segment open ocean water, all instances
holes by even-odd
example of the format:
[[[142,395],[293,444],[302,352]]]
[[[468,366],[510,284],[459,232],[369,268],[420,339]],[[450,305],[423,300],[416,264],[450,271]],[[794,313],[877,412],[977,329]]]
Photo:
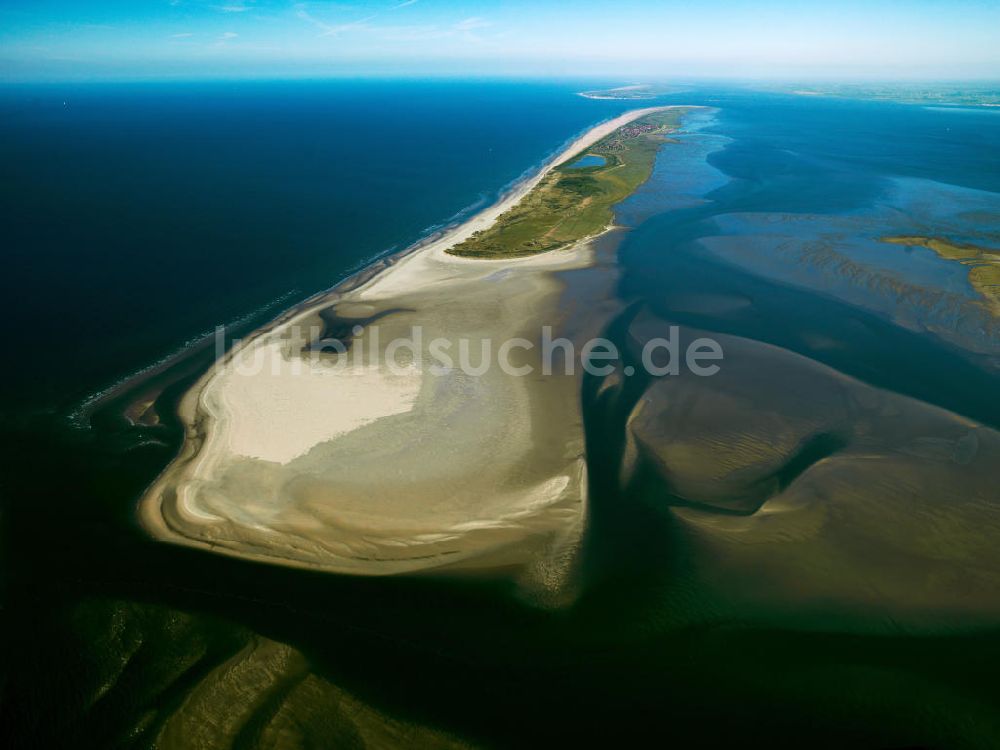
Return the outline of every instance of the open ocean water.
[[[684,565],[641,512],[616,527],[634,558],[601,577],[571,612],[547,613],[512,600],[504,584],[423,580],[358,580],[271,568],[148,542],[132,520],[135,498],[177,450],[179,429],[169,421],[144,431],[97,412],[89,426],[69,419],[88,398],[180,351],[222,323],[253,325],[486,202],[582,129],[641,103],[582,99],[595,82],[343,82],[6,87],[0,91],[1,290],[7,311],[0,403],[3,418],[2,545],[3,660],[0,735],[10,746],[146,747],[212,703],[202,682],[243,653],[257,654],[266,673],[266,655],[293,648],[294,674],[232,721],[232,747],[258,747],[275,716],[298,726],[301,746],[362,746],[371,722],[419,727],[493,747],[656,735],[683,744],[718,744],[765,736],[773,747],[905,746],[988,747],[998,735],[1000,630],[909,635],[905,627],[762,625],[700,607],[692,593],[661,588],[661,578]],[[641,303],[665,320],[782,347],[858,379],[994,427],[1000,426],[997,324],[978,314],[963,268],[924,249],[881,244],[880,236],[922,232],[1000,248],[1000,112],[783,95],[705,84],[652,102],[706,105],[662,151],[652,179],[618,208],[618,222],[630,229],[620,250],[622,298]],[[189,373],[165,392],[174,400],[194,375]]]
[[[13,312],[7,335],[21,365],[2,372],[3,406],[45,405],[82,395],[173,351],[208,329],[270,304],[274,313],[339,281],[346,272],[378,254],[405,247],[429,230],[486,201],[587,125],[628,108],[620,103],[590,101],[573,95],[574,86],[503,83],[286,82],[7,87],[0,91],[0,160],[5,168],[0,194],[3,210],[2,294]]]

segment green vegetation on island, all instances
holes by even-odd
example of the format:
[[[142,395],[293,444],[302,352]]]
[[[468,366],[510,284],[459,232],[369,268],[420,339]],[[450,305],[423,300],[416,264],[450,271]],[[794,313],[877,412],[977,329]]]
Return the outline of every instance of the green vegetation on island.
[[[969,267],[969,282],[984,299],[985,304],[994,316],[1000,317],[1000,251],[965,243],[952,242],[938,237],[908,236],[883,237],[882,242],[910,246],[920,246],[928,248],[944,259],[957,261]]]
[[[581,92],[579,95],[586,98],[597,99],[622,100],[647,100],[671,93],[675,93],[682,89],[664,84],[633,84],[614,88]]]
[[[523,257],[562,248],[599,233],[613,222],[612,207],[629,195],[651,175],[657,150],[667,139],[666,134],[677,127],[682,110],[668,109],[648,114],[619,128],[595,144],[553,169],[514,207],[500,216],[492,226],[475,234],[447,251],[457,256],[485,258]],[[576,166],[577,161],[588,155],[603,157],[604,163],[596,166]]]
[[[965,82],[960,84],[905,82],[874,83],[845,83],[803,84],[798,86],[783,84],[757,84],[755,88],[771,91],[777,91],[809,96],[824,96],[892,102],[929,106],[968,107],[1000,107],[1000,85],[989,82]]]

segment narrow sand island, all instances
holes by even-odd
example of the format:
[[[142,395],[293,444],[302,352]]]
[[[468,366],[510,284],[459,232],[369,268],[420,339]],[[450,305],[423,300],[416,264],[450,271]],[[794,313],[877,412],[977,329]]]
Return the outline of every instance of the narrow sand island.
[[[610,207],[648,177],[654,155],[684,110],[673,106],[638,109],[594,127],[495,205],[440,236],[294,310],[233,349],[186,394],[179,409],[187,431],[182,451],[146,494],[139,507],[142,523],[155,537],[241,557],[341,573],[378,575],[432,571],[507,571],[534,592],[557,596],[565,590],[583,531],[587,498],[583,432],[577,375],[540,375],[539,348],[514,350],[511,360],[534,368],[536,375],[515,378],[493,365],[477,376],[460,366],[460,339],[471,341],[469,364],[482,362],[480,341],[503,342],[518,336],[537,344],[542,326],[552,326],[555,337],[567,330],[567,312],[559,304],[564,285],[555,273],[591,264],[594,238],[611,224]],[[516,233],[508,253],[495,227],[521,226],[517,207],[543,191],[575,190],[583,183],[590,192],[580,203],[578,221],[545,223],[537,246]],[[457,366],[430,373],[424,365],[429,341],[447,339]],[[622,154],[600,168],[568,169],[571,162],[593,147]],[[387,356],[386,345],[398,337],[412,340],[414,327],[420,327],[422,341]],[[325,341],[345,340],[347,352],[328,350]],[[634,158],[625,151],[642,142]]]

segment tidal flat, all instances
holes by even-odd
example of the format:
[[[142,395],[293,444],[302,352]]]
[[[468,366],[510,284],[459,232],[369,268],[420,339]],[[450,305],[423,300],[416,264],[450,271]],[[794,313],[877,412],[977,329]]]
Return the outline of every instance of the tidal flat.
[[[655,153],[684,110],[670,107],[631,111],[591,129],[498,204],[392,262],[291,313],[236,348],[185,396],[180,409],[189,431],[179,459],[165,471],[140,505],[142,522],[156,537],[248,558],[339,573],[374,575],[422,572],[510,571],[528,593],[541,601],[558,601],[570,591],[585,526],[587,482],[578,375],[516,377],[496,366],[472,377],[464,367],[431,375],[418,365],[425,352],[415,350],[399,367],[386,356],[367,362],[351,357],[352,352],[376,350],[420,327],[426,340],[536,341],[545,326],[563,338],[570,311],[559,304],[565,286],[554,273],[593,265],[594,239],[609,229],[612,205],[648,178]],[[549,202],[581,179],[594,181],[593,196],[577,204],[583,213],[548,244],[525,250],[522,230],[508,240],[512,225],[550,223]],[[351,350],[327,355],[350,361],[346,370],[310,355],[331,333],[330,326],[352,330]],[[578,177],[561,169],[589,149],[607,153],[611,163]],[[577,330],[599,331],[600,305],[571,322]],[[312,330],[307,343],[293,341],[290,331]],[[248,358],[263,360],[252,375],[240,365]],[[608,297],[615,277],[611,273],[598,300]],[[538,356],[525,353],[518,368]]]
[[[176,418],[178,402],[198,389],[212,363],[200,360],[99,401],[64,441],[38,429],[7,442],[21,501],[4,508],[9,695],[0,714],[0,734],[12,746],[239,747],[476,747],[665,741],[688,746],[731,747],[753,740],[771,747],[996,747],[1000,699],[993,667],[1000,658],[997,535],[997,338],[967,265],[920,245],[882,243],[884,237],[935,238],[992,249],[997,213],[999,140],[984,114],[706,89],[662,101],[695,104],[661,148],[647,180],[613,209],[615,228],[581,247],[506,261],[427,256],[430,287],[416,287],[408,273],[378,274],[421,257],[385,255],[328,301],[290,310],[324,335],[377,325],[405,330],[424,310],[432,328],[493,332],[544,314],[570,340],[604,336],[624,353],[613,372],[501,388],[494,407],[482,401],[498,379],[455,378],[421,430],[404,409],[426,395],[406,368],[376,380],[378,399],[368,399],[361,379],[338,378],[346,397],[328,412],[315,396],[281,422],[273,406],[282,388],[267,375],[237,396],[268,408],[241,410],[245,427],[225,437],[250,459],[232,479],[288,493],[295,503],[229,502],[239,484],[196,489],[207,501],[192,528],[211,528],[215,509],[246,525],[254,545],[187,544],[152,535],[135,520],[136,502],[198,430]],[[357,537],[368,510],[398,514],[401,535],[428,532],[412,522],[437,498],[434,481],[465,502],[429,508],[470,542],[467,557],[407,558],[407,549]],[[726,353],[713,377],[627,375],[644,343],[677,326],[683,339],[712,336]],[[328,547],[296,543],[293,554],[313,557],[389,548],[376,576],[267,558],[298,530],[287,524],[273,537],[263,527],[283,515],[324,530]],[[328,472],[308,455],[308,443],[348,421],[365,440],[346,441],[338,458],[364,465],[365,473]],[[620,113],[604,111],[562,129],[495,183],[500,185],[583,124]],[[529,492],[550,471],[584,494],[549,494],[537,504]],[[331,518],[323,485],[342,486],[351,517]],[[264,344],[276,321],[256,319],[235,335]],[[448,303],[451,286],[477,313],[460,320]],[[397,495],[365,496],[362,485],[373,474]],[[266,483],[291,466],[309,469],[288,485]],[[426,534],[418,540],[432,555],[454,541]],[[484,516],[528,510],[491,530]],[[381,409],[377,422],[363,425],[365,404]],[[367,352],[373,342],[364,332],[349,344]],[[575,104],[611,107],[568,92]],[[513,450],[531,432],[530,453]],[[352,298],[367,283],[378,295]],[[289,341],[270,340],[283,358]],[[397,172],[410,144],[391,160]]]

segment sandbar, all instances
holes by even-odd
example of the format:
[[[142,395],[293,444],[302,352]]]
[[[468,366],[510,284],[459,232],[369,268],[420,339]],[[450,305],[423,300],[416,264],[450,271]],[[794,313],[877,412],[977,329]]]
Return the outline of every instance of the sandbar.
[[[140,522],[155,538],[248,559],[354,575],[485,572],[512,577],[537,596],[558,599],[572,589],[573,568],[586,522],[587,481],[578,375],[561,373],[516,378],[495,367],[471,376],[460,366],[432,374],[422,364],[431,340],[470,341],[472,363],[481,361],[478,342],[523,338],[537,344],[541,325],[552,326],[553,335],[586,329],[558,304],[566,286],[560,273],[593,264],[595,238],[588,238],[568,248],[529,257],[492,260],[457,257],[445,251],[492,224],[533,189],[549,171],[633,120],[668,107],[636,109],[590,129],[492,206],[440,235],[293,309],[228,352],[183,397],[179,409],[186,432],[182,449],[139,503]],[[411,334],[419,326],[423,340],[387,361],[385,343]],[[322,342],[334,331],[351,331],[348,352],[323,352]],[[518,363],[540,370],[537,348],[517,352]]]

